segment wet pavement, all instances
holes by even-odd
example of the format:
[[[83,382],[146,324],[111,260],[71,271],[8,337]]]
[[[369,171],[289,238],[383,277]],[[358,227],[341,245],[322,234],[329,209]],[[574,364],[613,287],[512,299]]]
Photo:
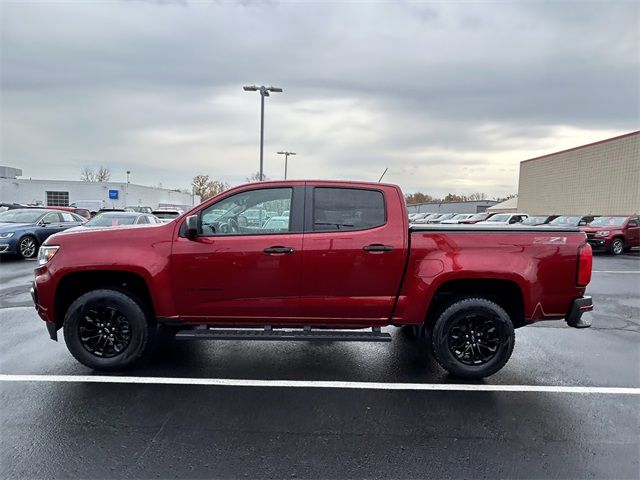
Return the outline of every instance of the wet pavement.
[[[640,395],[594,393],[486,392],[313,388],[1,381],[0,386],[0,477],[5,478],[200,478],[209,477],[254,478],[437,477],[446,478],[636,478],[640,477]],[[545,322],[518,330],[514,355],[501,372],[476,384],[533,386],[640,387],[640,256],[635,252],[621,257],[595,256],[593,280],[587,291],[594,297],[593,327],[585,330],[570,329],[562,322]],[[126,375],[152,377],[444,384],[459,383],[440,369],[425,349],[404,338],[397,329],[390,329],[395,341],[387,344],[279,342],[184,342],[156,352]],[[94,375],[70,356],[63,342],[52,342],[32,306],[28,292],[34,261],[3,260],[0,264],[0,375]]]

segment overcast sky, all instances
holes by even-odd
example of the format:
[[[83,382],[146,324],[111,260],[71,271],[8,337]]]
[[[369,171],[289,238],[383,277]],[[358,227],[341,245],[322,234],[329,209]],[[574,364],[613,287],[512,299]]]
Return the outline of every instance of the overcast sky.
[[[82,167],[104,165],[111,169],[113,180],[124,180],[129,169],[134,183],[187,189],[194,175],[203,174],[237,185],[259,168],[259,94],[242,92],[242,85],[255,83],[282,87],[285,91],[265,99],[265,174],[272,179],[282,178],[284,161],[274,153],[285,148],[299,154],[290,158],[289,178],[328,178],[376,181],[386,166],[390,168],[384,180],[400,184],[406,192],[422,191],[435,195],[480,191],[499,196],[517,191],[518,161],[639,129],[640,120],[640,2],[385,2],[65,1],[21,1],[1,3],[1,164],[22,168],[26,178],[78,179]]]

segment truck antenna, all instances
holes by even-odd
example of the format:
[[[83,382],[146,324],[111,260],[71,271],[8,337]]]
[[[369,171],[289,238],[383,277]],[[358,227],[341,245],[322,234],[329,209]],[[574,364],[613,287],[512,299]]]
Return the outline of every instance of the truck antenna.
[[[388,166],[384,171],[380,177],[378,181],[378,183],[380,183],[386,173],[388,169]]]

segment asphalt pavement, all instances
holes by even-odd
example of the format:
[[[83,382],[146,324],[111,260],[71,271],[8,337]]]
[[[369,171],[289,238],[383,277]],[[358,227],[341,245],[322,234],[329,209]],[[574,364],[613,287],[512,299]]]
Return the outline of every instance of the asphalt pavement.
[[[424,350],[391,328],[395,341],[385,344],[278,342],[184,342],[157,352],[125,374],[151,383],[107,383],[73,359],[62,342],[52,342],[32,306],[28,291],[35,262],[3,259],[0,266],[0,478],[419,478],[640,478],[640,394],[590,391],[579,393],[555,387],[640,387],[640,255],[636,252],[619,257],[595,256],[593,280],[587,291],[594,297],[593,327],[585,330],[571,329],[562,322],[544,322],[518,330],[514,355],[501,372],[481,382],[461,382],[448,376]],[[465,384],[496,387],[496,391],[438,391],[438,385]],[[220,379],[221,385],[171,384],[170,379]],[[323,386],[318,382],[339,382],[348,386],[377,382],[371,389]],[[397,383],[418,384],[432,389],[390,390]],[[14,375],[50,375],[43,381],[22,380]],[[81,380],[88,375],[98,381],[57,381],[68,375]],[[259,386],[242,385],[245,379],[266,381]],[[534,390],[540,386],[554,387],[544,392]]]

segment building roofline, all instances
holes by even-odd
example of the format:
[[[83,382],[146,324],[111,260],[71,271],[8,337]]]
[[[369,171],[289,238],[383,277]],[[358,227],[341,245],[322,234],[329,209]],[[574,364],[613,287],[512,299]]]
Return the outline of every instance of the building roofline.
[[[559,151],[528,159],[524,160],[520,162],[521,164],[527,162],[544,158],[580,149],[597,145],[624,138],[629,137],[636,135],[640,135],[640,130],[632,132],[602,140],[579,146]]]

